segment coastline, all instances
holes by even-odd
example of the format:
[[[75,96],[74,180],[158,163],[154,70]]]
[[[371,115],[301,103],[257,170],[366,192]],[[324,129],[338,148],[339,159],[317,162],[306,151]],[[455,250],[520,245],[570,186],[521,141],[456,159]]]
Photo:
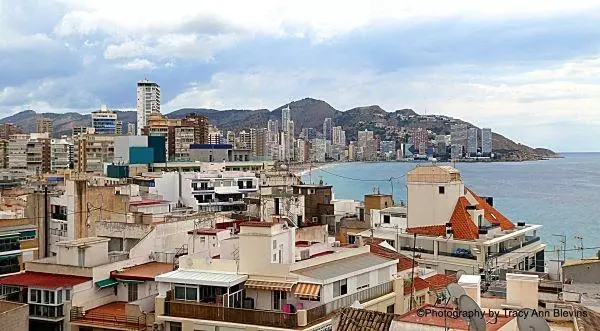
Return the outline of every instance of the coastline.
[[[312,163],[300,164],[296,166],[293,167],[292,171],[296,176],[301,177],[317,170],[335,167],[342,164],[346,163],[348,162],[327,162],[325,163]]]

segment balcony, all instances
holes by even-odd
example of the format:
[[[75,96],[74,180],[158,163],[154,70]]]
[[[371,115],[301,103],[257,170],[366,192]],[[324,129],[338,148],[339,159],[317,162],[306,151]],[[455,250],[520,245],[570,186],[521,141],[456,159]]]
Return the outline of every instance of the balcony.
[[[238,308],[231,308],[202,303],[171,300],[169,293],[165,302],[165,315],[175,317],[217,321],[235,323],[255,325],[280,328],[298,328],[298,317],[297,313],[285,313],[281,311],[248,309]],[[331,314],[341,308],[350,306],[356,301],[363,303],[394,292],[393,287],[393,282],[388,282],[344,296],[325,304],[307,310],[307,324],[310,325],[324,320]]]
[[[312,308],[307,311],[307,318],[308,324],[318,321],[322,319],[341,308],[348,307],[352,305],[355,301],[359,301],[360,303],[364,303],[394,292],[392,281],[368,288],[355,293],[341,297],[326,304]]]
[[[20,244],[17,240],[9,242],[5,241],[1,243],[0,244],[0,252],[3,252],[20,250]]]
[[[299,325],[296,313],[285,313],[278,311],[269,311],[235,308],[230,308],[193,302],[177,301],[165,301],[165,315],[176,317],[198,319],[256,325],[284,328],[295,328]]]
[[[530,245],[539,241],[540,241],[540,237],[536,236],[526,236],[524,241],[523,241],[521,245],[513,246],[515,247],[506,248],[502,248],[501,247],[500,252],[491,253],[487,256],[490,258],[501,256],[505,254],[509,253],[526,246]]]
[[[35,304],[29,304],[29,317],[35,318],[59,320],[64,318],[63,309],[63,305],[53,306],[49,305]]]
[[[11,265],[6,265],[0,266],[0,275],[3,275],[12,273],[16,273],[21,271],[20,266],[19,264],[15,264]]]
[[[440,251],[438,251],[438,255],[443,256],[445,256],[459,258],[474,260],[477,260],[477,257],[473,255],[469,252],[469,253],[464,252],[460,253],[456,252],[451,253]]]
[[[125,302],[115,302],[92,309],[86,312],[85,313],[81,307],[75,307],[70,310],[70,320],[73,325],[93,327],[129,331],[139,331],[146,330],[146,316],[142,314],[138,316],[127,316],[125,312]]]

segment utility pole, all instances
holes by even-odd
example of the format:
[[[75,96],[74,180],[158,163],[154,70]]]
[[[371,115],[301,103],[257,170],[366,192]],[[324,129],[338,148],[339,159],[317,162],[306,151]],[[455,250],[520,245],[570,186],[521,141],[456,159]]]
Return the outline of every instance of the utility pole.
[[[47,184],[44,184],[44,237],[45,243],[44,256],[48,256],[49,248],[49,229],[50,231],[48,212],[48,207],[49,203],[48,198],[48,188]]]
[[[578,247],[576,244],[575,248],[581,250],[581,259],[585,258],[584,257],[584,251],[583,236],[575,236],[574,238],[580,241],[580,245]]]
[[[567,240],[567,236],[563,234],[552,234],[552,236],[558,237],[562,238],[560,240],[561,248],[562,246],[563,256],[562,262],[563,264],[566,260],[566,254]],[[537,266],[537,262],[536,260],[536,264]]]
[[[414,279],[415,259],[415,255],[416,245],[417,233],[414,233],[413,238],[413,248],[412,261],[411,280],[411,295],[409,303],[409,311],[413,310],[412,309],[412,305],[414,297]]]

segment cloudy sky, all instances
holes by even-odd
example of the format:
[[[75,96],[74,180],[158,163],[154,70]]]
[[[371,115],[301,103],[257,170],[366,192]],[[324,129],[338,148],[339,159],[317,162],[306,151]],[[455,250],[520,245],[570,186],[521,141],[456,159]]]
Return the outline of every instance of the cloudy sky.
[[[183,107],[240,108],[275,108],[290,101],[306,97],[321,98],[340,110],[362,105],[378,104],[385,109],[413,108],[420,113],[439,113],[461,118],[481,126],[487,126],[520,142],[565,151],[598,151],[600,124],[600,2],[596,1],[477,1],[377,1],[326,1],[242,0],[238,1],[30,0],[0,0],[0,115],[8,115],[26,109],[61,112],[69,111],[88,112],[104,104],[115,109],[135,108],[135,83],[146,76],[162,85],[163,113]]]

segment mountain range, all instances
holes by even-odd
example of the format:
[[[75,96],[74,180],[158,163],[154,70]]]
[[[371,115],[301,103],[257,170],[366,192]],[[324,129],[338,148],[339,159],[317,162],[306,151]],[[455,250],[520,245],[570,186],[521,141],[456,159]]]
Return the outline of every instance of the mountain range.
[[[342,111],[334,108],[325,101],[309,98],[305,98],[271,110],[266,109],[244,110],[238,109],[222,110],[198,108],[185,108],[174,111],[165,115],[170,118],[181,118],[191,113],[207,116],[210,123],[225,131],[230,130],[235,131],[252,128],[266,127],[268,120],[281,120],[281,110],[289,105],[297,134],[304,128],[312,127],[321,132],[324,118],[332,118],[333,126],[342,126],[346,133],[347,140],[356,140],[358,130],[372,130],[383,139],[398,139],[397,135],[389,131],[389,126],[406,127],[425,127],[438,134],[449,134],[451,125],[458,123],[472,124],[445,116],[427,115],[420,115],[410,109],[401,109],[393,111],[387,111],[376,105],[358,107]],[[26,132],[34,132],[37,119],[46,118],[53,120],[54,132],[55,136],[71,134],[73,126],[91,126],[91,114],[69,113],[38,113],[33,110],[26,110],[0,120],[0,123],[12,123],[19,126]],[[500,154],[504,160],[523,160],[538,159],[557,156],[553,151],[541,148],[533,148],[513,141],[497,133],[493,133],[492,143],[495,153]],[[136,113],[132,111],[116,111],[118,118],[124,123],[136,123]]]

